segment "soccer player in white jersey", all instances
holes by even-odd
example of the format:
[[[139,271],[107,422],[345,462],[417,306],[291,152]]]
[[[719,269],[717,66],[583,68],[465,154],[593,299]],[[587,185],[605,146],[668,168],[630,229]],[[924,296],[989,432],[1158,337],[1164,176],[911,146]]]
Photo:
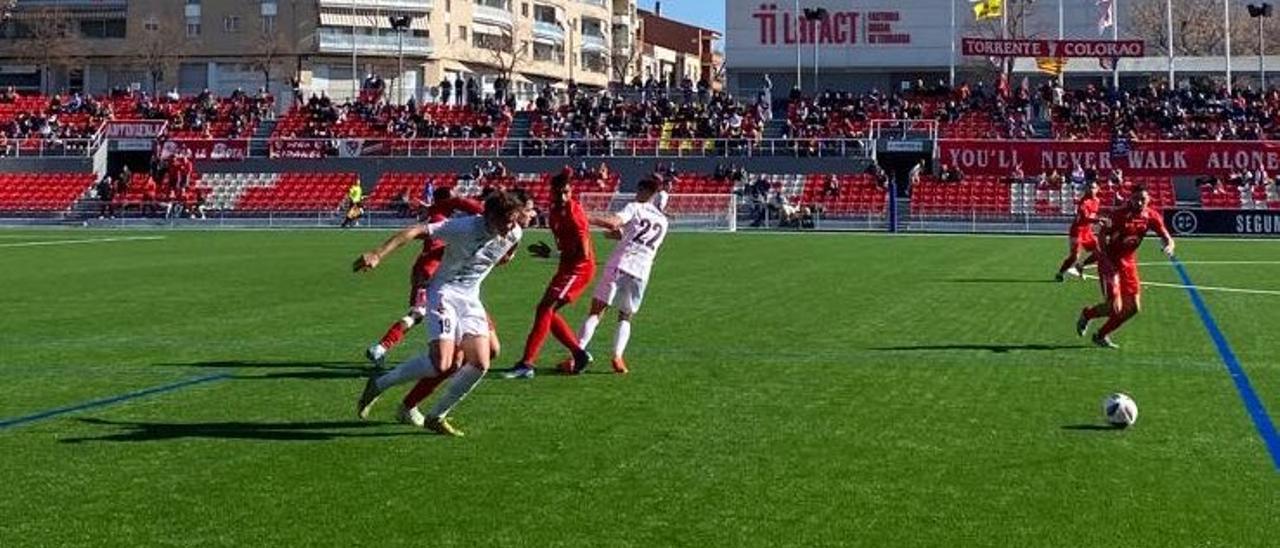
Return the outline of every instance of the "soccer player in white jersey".
[[[448,421],[448,413],[475,388],[488,370],[490,363],[489,323],[480,295],[481,284],[494,267],[511,260],[523,233],[519,223],[525,203],[516,196],[499,191],[486,198],[484,215],[452,218],[433,224],[417,224],[402,230],[375,250],[362,254],[354,263],[355,271],[366,271],[377,267],[384,258],[414,239],[437,238],[446,243],[442,265],[428,286],[428,301],[432,306],[427,319],[430,341],[428,354],[420,354],[383,375],[369,379],[356,405],[359,418],[367,418],[370,408],[385,390],[398,384],[423,378],[452,376],[445,393],[425,416],[424,427],[441,435],[462,436]],[[463,363],[455,363],[455,349],[462,350]]]
[[[618,213],[590,217],[591,224],[622,234],[604,269],[604,273],[596,287],[590,312],[583,325],[579,336],[581,348],[585,351],[600,322],[600,316],[609,306],[616,306],[619,312],[612,364],[614,372],[623,374],[628,372],[623,355],[631,334],[631,319],[641,305],[645,289],[657,251],[665,239],[668,228],[667,216],[650,200],[660,191],[660,183],[652,178],[640,181],[635,200]]]

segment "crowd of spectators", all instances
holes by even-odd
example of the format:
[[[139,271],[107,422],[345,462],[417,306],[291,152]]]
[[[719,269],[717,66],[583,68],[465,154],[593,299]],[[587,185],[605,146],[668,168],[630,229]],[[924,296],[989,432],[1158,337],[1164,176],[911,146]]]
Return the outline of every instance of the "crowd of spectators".
[[[763,121],[767,116],[768,104],[748,105],[729,94],[702,89],[669,90],[665,88],[644,89],[639,95],[604,92],[587,93],[571,87],[564,103],[558,104],[550,88],[545,88],[535,100],[532,133],[534,140],[533,154],[545,153],[559,147],[568,147],[570,153],[608,154],[613,141],[617,139],[646,140],[656,147],[656,140],[665,137],[677,142],[692,140],[724,140],[716,145],[718,151],[729,152],[741,151],[760,140],[763,134]],[[669,127],[670,133],[664,136],[664,129]]]
[[[206,215],[207,196],[204,189],[196,185],[194,165],[190,154],[182,153],[162,158],[158,155],[154,156],[147,171],[135,174],[126,166],[120,173],[104,175],[93,187],[93,196],[99,204],[99,219],[110,218],[125,214],[130,208],[136,208],[143,217],[162,217],[166,219],[184,217],[204,219]]]
[[[273,117],[274,98],[265,88],[261,88],[252,96],[239,87],[228,96],[220,98],[206,88],[193,97],[182,97],[175,88],[162,96],[152,97],[145,93],[132,94],[135,104],[133,110],[140,119],[167,120],[170,135],[190,138],[241,138],[251,136],[259,120]]]

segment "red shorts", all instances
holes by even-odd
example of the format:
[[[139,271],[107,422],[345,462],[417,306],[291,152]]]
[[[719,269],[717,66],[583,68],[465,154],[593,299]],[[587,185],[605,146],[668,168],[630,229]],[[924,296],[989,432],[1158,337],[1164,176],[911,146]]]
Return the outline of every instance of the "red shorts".
[[[545,293],[545,297],[570,303],[574,302],[590,285],[594,276],[594,268],[588,268],[571,271],[559,271],[552,279]]]
[[[1072,234],[1070,238],[1071,254],[1078,254],[1082,249],[1089,252],[1097,252],[1097,240],[1092,230],[1081,230]]]
[[[1139,296],[1141,292],[1141,283],[1137,265],[1132,263],[1126,264],[1122,263],[1117,265],[1107,261],[1100,261],[1098,270],[1100,282],[1104,296],[1110,301],[1120,298],[1132,296]]]

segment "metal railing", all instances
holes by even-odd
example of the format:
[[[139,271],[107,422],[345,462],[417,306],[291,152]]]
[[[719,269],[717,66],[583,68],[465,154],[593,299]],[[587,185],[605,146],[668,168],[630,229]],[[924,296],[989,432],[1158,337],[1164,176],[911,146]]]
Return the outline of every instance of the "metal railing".
[[[665,139],[659,138],[606,140],[578,138],[450,138],[428,139],[366,138],[278,138],[259,139],[216,140],[225,147],[236,146],[236,153],[224,155],[221,159],[236,159],[244,157],[299,158],[362,157],[608,157],[715,157],[724,156],[870,159],[874,157],[874,142],[867,139]],[[208,150],[210,139],[169,139],[177,146],[185,146],[192,150]]]
[[[0,157],[88,157],[92,156],[101,140],[101,130],[94,137],[75,139],[46,139],[38,138],[16,139],[8,139],[0,143]]]

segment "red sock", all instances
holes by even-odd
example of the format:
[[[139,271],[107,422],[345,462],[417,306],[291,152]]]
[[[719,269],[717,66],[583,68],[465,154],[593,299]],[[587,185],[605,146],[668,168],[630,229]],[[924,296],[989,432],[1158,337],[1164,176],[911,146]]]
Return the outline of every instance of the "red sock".
[[[437,376],[420,379],[404,397],[402,402],[406,408],[416,407],[420,403],[432,394],[436,388],[442,384],[450,375],[435,375]]]
[[[551,324],[551,329],[552,333],[559,342],[572,351],[578,351],[580,347],[579,341],[576,335],[568,324],[558,312],[553,312]]]
[[[530,332],[526,340],[525,350],[521,361],[526,364],[533,365],[536,361],[542,346],[551,328],[552,319],[555,314],[554,308],[548,306],[539,306],[536,311],[535,319]]]
[[[403,338],[405,328],[402,321],[396,320],[388,329],[380,341],[380,343],[385,349],[389,350],[396,346]]]

